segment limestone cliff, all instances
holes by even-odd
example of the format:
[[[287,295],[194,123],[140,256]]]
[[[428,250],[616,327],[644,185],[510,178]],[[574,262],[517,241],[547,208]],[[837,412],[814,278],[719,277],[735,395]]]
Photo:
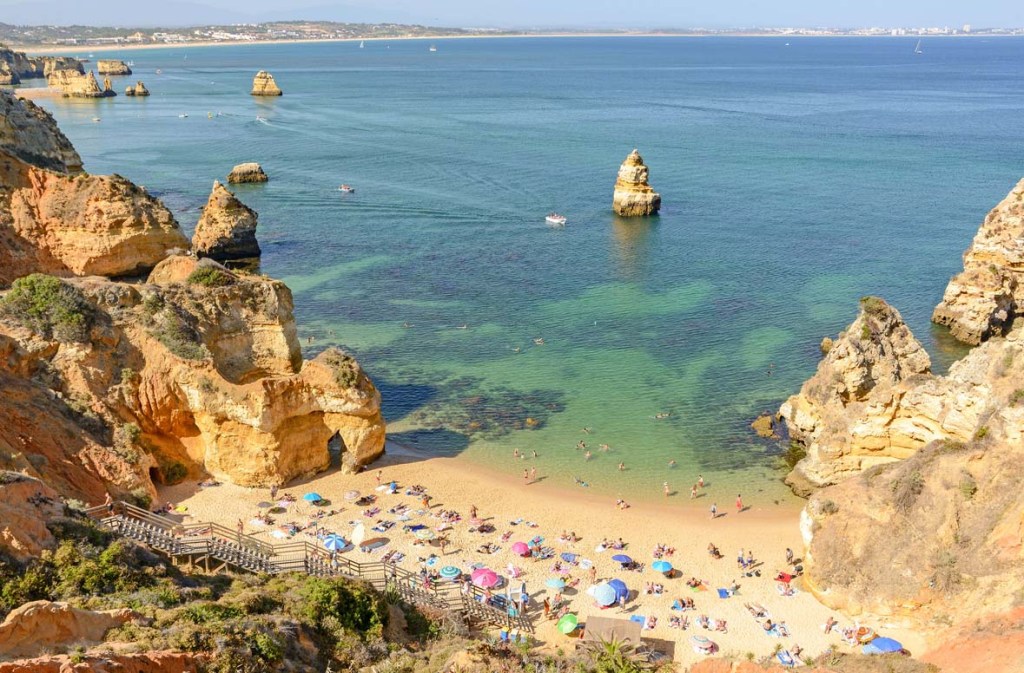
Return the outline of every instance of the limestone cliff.
[[[0,84],[7,85],[14,85],[28,79],[47,77],[50,73],[60,70],[74,71],[80,73],[85,73],[81,62],[77,59],[69,57],[29,57],[23,52],[16,52],[0,46]]]
[[[196,654],[162,651],[155,652],[112,654],[108,652],[101,652],[94,654],[59,655],[9,662],[0,662],[0,673],[197,673],[201,670],[199,664],[204,658],[202,654]]]
[[[50,114],[29,100],[19,99],[11,92],[0,90],[0,152],[15,157],[28,164],[52,171],[63,173],[75,173],[82,171],[82,160],[68,139],[60,130]]]
[[[95,98],[110,97],[116,95],[110,85],[109,80],[105,80],[104,87],[101,88],[94,74],[91,70],[84,74],[69,70],[58,70],[51,73],[47,78],[48,86],[61,90],[63,97],[80,98]]]
[[[805,446],[807,454],[786,480],[799,492],[807,492],[814,487],[833,483],[870,466],[907,457],[926,443],[941,436],[944,427],[961,430],[960,414],[942,414],[941,419],[929,424],[922,423],[912,408],[924,404],[935,416],[945,409],[932,409],[941,403],[931,400],[929,388],[917,384],[929,380],[930,359],[896,310],[877,297],[865,297],[861,302],[859,317],[831,345],[818,367],[816,374],[803,385],[800,392],[787,400],[779,410],[791,437]]]
[[[95,644],[101,642],[107,631],[125,624],[138,616],[128,608],[106,611],[93,611],[76,608],[67,603],[44,601],[33,601],[25,604],[10,612],[0,626],[0,657],[34,656],[43,648],[64,647],[79,644]]]
[[[38,556],[42,550],[54,547],[57,542],[45,523],[63,515],[63,505],[57,493],[45,483],[17,472],[0,471],[0,551],[19,562]]]
[[[657,214],[661,204],[661,196],[650,187],[648,180],[648,168],[644,163],[638,151],[634,149],[620,167],[614,189],[613,198],[613,209],[616,214],[625,217],[644,216]]]
[[[275,81],[273,75],[266,71],[260,70],[254,77],[251,95],[258,96],[281,96],[282,92]]]
[[[132,70],[124,61],[111,59],[102,59],[97,62],[97,72],[101,75],[125,76],[132,74]]]
[[[192,239],[193,250],[199,257],[207,257],[221,261],[260,257],[261,251],[256,238],[257,213],[243,204],[218,181],[214,181],[212,191],[204,208]]]
[[[1017,316],[1024,312],[1024,180],[1020,180],[1011,191],[987,216],[963,257],[964,271],[951,279],[946,289],[942,300],[933,312],[932,321],[949,326],[954,337],[968,344],[977,344],[986,339],[1003,334],[1008,330]]]

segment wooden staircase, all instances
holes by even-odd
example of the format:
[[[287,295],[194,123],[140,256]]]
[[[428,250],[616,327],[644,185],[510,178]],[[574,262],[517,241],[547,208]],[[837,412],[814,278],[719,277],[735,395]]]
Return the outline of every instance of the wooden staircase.
[[[111,512],[106,506],[92,507],[85,512],[104,528],[118,535],[144,544],[167,555],[175,565],[212,572],[239,571],[268,574],[298,572],[317,577],[345,577],[366,582],[381,592],[394,591],[408,603],[440,610],[471,624],[514,628],[533,634],[532,622],[526,615],[495,606],[485,592],[473,585],[467,594],[458,586],[450,582],[437,583],[390,563],[378,562],[361,563],[338,554],[333,554],[307,541],[273,545],[214,523],[178,523],[125,502],[116,502]]]

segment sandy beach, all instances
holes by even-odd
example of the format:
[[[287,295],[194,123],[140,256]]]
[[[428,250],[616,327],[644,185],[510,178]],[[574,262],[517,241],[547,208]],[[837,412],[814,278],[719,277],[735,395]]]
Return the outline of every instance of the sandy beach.
[[[286,541],[272,532],[283,523],[307,524],[314,509],[301,498],[313,490],[332,503],[326,508],[340,511],[321,520],[320,526],[347,537],[355,523],[397,519],[387,510],[403,503],[409,506],[411,520],[398,522],[384,534],[390,541],[386,548],[367,554],[355,549],[345,554],[357,560],[378,559],[393,549],[406,554],[399,567],[416,572],[423,566],[419,560],[441,552],[402,530],[402,525],[421,523],[435,529],[441,525],[438,512],[456,510],[463,518],[445,533],[451,543],[436,568],[446,564],[466,568],[479,561],[506,577],[510,565],[522,569],[523,577],[512,581],[514,589],[525,580],[534,608],[536,635],[541,647],[564,648],[573,643],[536,611],[546,597],[553,600],[556,591],[545,586],[561,553],[569,551],[593,562],[598,580],[619,578],[640,594],[626,604],[625,615],[617,608],[601,610],[585,592],[589,586],[588,571],[570,566],[566,581],[579,580],[577,588],[563,594],[584,624],[588,615],[657,617],[657,625],[644,636],[676,642],[675,659],[685,665],[699,659],[689,642],[692,635],[705,635],[718,644],[720,654],[767,656],[779,645],[787,649],[798,643],[806,654],[815,655],[831,646],[853,649],[841,641],[840,629],[853,623],[820,604],[795,581],[796,595],[784,598],[776,588],[775,573],[785,568],[785,548],[801,551],[797,508],[749,508],[737,513],[734,494],[717,492],[714,483],[708,483],[691,508],[641,503],[620,510],[613,499],[590,495],[585,488],[569,491],[545,483],[543,458],[524,460],[524,469],[537,468],[536,481],[493,474],[458,459],[423,457],[413,450],[389,444],[388,454],[362,474],[348,476],[334,470],[280,489],[298,500],[270,526],[256,525],[257,503],[270,499],[268,490],[223,485],[198,490],[194,481],[161,490],[161,498],[186,508],[191,521],[215,521],[234,528],[241,518],[247,531],[271,542]],[[894,625],[867,619],[863,623],[903,642],[910,651],[920,654],[927,648],[924,638]],[[539,536],[556,551],[553,559],[536,561],[513,554],[512,544]],[[754,602],[768,609],[774,622],[784,622],[791,637],[770,637],[743,605]],[[670,579],[651,569],[654,547],[660,543],[676,549],[667,559],[680,572]],[[377,495],[380,512],[368,518],[359,507],[342,498],[350,490]],[[406,487],[421,484],[433,498],[429,512],[417,515],[419,498],[404,495]],[[735,560],[740,549],[753,552],[760,576],[746,577]],[[495,527],[490,534],[468,532],[471,506],[478,506],[479,518]],[[644,565],[643,571],[626,571],[610,557],[623,552]],[[697,624],[698,615],[726,621],[727,632],[706,631]],[[693,597],[696,609],[684,612],[670,610],[674,599]],[[625,541],[625,550],[595,551],[603,539]],[[390,495],[377,485],[378,470],[384,487],[393,479],[399,486],[398,494]],[[687,630],[669,628],[672,615],[689,618]],[[730,598],[719,598],[717,591],[736,582],[740,590]],[[665,593],[651,596],[643,592],[648,583],[662,583]],[[840,624],[827,636],[821,626],[831,614]],[[685,583],[691,576],[705,581],[704,590],[693,591]],[[706,550],[711,541],[721,550],[723,558],[714,560]],[[487,542],[501,547],[491,555],[477,549]],[[563,531],[576,533],[578,542],[559,541]],[[709,510],[712,500],[718,504],[719,516],[713,520]]]

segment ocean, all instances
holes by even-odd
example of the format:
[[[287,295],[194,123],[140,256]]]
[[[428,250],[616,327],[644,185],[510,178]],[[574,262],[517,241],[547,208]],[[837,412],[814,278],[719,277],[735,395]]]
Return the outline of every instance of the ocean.
[[[983,217],[1024,173],[1024,39],[925,39],[915,56],[916,38],[578,38],[371,42],[296,44],[95,51],[93,56],[133,60],[135,75],[113,80],[118,91],[140,78],[153,94],[147,99],[44,100],[93,173],[120,172],[162,198],[190,235],[211,186],[238,162],[259,161],[271,182],[234,191],[259,213],[263,272],[286,280],[294,292],[299,331],[307,356],[335,343],[354,353],[382,391],[391,438],[427,453],[451,455],[515,474],[532,465],[554,485],[586,481],[594,492],[659,499],[666,479],[681,501],[698,474],[750,501],[788,501],[777,443],[756,439],[747,426],[757,414],[776,407],[815,371],[822,336],[838,334],[856,315],[858,297],[877,293],[897,307],[942,371],[965,351],[928,319]],[[635,146],[642,153],[664,206],[657,218],[622,220],[609,208],[618,165]],[[285,95],[275,100],[248,96],[253,74],[261,68],[272,72]],[[564,229],[545,225],[550,210],[569,217]]]

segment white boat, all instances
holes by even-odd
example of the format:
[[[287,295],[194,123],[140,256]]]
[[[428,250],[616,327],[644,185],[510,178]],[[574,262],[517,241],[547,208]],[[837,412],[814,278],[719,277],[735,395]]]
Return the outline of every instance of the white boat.
[[[126,64],[127,66],[132,67],[135,65],[133,60],[129,60]]]
[[[360,48],[362,49],[365,46],[363,41],[361,41],[359,47]]]
[[[100,122],[101,122],[101,118],[97,117],[93,117],[92,120],[92,121],[97,123]]]
[[[561,226],[566,224],[567,220],[565,216],[555,213],[549,213],[545,219],[547,223]]]
[[[437,47],[433,45],[431,45],[429,49],[430,52],[437,52]]]
[[[186,113],[184,114],[180,114],[179,113],[178,118],[187,118],[188,116],[188,114]]]
[[[342,184],[338,189],[340,191],[344,193],[355,193],[355,188],[351,186],[346,184]]]
[[[915,47],[914,53],[917,54],[922,54],[923,52],[921,49],[921,41],[920,39]]]

